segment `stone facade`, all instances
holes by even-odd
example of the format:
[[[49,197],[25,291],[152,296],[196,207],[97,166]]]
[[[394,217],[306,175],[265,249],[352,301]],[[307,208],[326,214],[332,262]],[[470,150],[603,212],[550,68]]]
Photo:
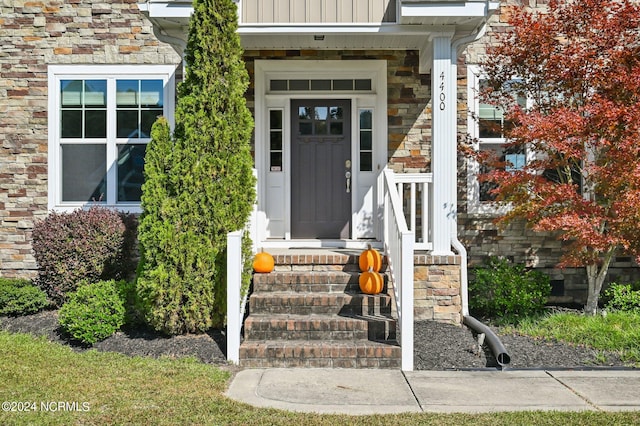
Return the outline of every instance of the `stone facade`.
[[[414,314],[415,320],[431,320],[458,325],[462,323],[462,310],[461,289],[460,268],[461,260],[459,256],[443,256],[415,255],[414,260]]]
[[[47,152],[48,146],[47,123],[48,110],[47,67],[54,64],[179,64],[181,59],[169,45],[159,42],[153,34],[151,25],[139,11],[136,0],[76,0],[54,1],[0,0],[0,136],[1,144],[0,151],[0,275],[6,277],[22,276],[27,277],[34,275],[36,264],[31,251],[31,233],[34,223],[47,215]]]

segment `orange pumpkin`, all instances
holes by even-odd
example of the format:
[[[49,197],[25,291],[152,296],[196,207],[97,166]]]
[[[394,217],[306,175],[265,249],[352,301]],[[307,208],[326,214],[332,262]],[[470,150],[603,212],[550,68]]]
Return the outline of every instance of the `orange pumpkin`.
[[[270,254],[261,250],[261,252],[256,254],[254,258],[253,264],[253,268],[255,272],[262,273],[269,273],[274,269],[275,263],[273,256]]]
[[[380,272],[382,265],[382,257],[380,253],[376,250],[372,249],[371,244],[369,244],[367,249],[362,252],[359,257],[359,266],[361,271],[364,272],[369,271],[370,267],[375,272]]]
[[[380,273],[374,271],[371,267],[368,271],[362,273],[359,278],[359,286],[362,292],[366,294],[377,294],[383,291],[384,280],[383,277]]]

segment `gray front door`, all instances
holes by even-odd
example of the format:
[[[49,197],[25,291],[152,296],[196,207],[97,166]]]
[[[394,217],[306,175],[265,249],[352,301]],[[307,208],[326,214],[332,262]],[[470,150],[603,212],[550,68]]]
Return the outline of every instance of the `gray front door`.
[[[292,100],[292,157],[291,228],[293,238],[339,238],[346,239],[350,237],[351,214],[351,177],[347,178],[351,172],[351,141],[350,100]]]

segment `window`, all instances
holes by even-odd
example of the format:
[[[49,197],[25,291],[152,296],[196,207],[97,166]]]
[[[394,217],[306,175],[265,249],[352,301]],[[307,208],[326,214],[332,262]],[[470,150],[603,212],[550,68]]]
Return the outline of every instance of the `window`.
[[[269,109],[269,131],[270,143],[269,147],[270,169],[271,172],[279,172],[283,171],[283,145],[284,141],[283,134],[283,109]]]
[[[287,80],[279,79],[271,79],[269,82],[269,92],[307,91],[331,91],[368,92],[372,91],[372,79],[291,79]]]
[[[373,110],[368,108],[369,109],[360,109],[359,114],[360,126],[359,135],[360,171],[373,171]]]
[[[139,211],[146,145],[150,140],[151,127],[158,116],[163,115],[172,123],[173,117],[173,76],[175,66],[49,66],[49,205],[51,209],[63,210],[76,208],[92,202],[133,211]]]
[[[478,99],[484,83],[480,70],[472,65],[468,69],[468,94],[467,99],[469,108],[468,127],[468,132],[474,142],[474,148],[479,151],[490,152],[507,164],[507,170],[518,170],[523,168],[527,160],[527,153],[505,146],[506,141],[505,132],[511,124],[505,118],[503,109],[483,103]],[[497,213],[496,207],[492,205],[493,198],[490,192],[494,188],[494,184],[479,182],[478,175],[489,171],[474,161],[470,161],[468,169],[468,210],[473,213]],[[519,97],[515,100],[522,106],[526,106],[526,99]]]

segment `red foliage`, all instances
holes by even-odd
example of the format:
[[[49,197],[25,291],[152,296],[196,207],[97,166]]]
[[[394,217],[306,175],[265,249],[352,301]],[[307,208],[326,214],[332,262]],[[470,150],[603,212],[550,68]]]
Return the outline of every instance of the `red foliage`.
[[[640,6],[633,0],[586,0],[566,1],[550,0],[544,14],[524,7],[515,8],[510,22],[514,31],[497,34],[499,44],[489,49],[484,66],[491,89],[483,94],[489,102],[502,106],[511,96],[505,88],[505,83],[517,77],[517,82],[508,89],[530,98],[534,104],[525,110],[515,105],[506,105],[507,119],[516,124],[508,133],[509,145],[525,147],[534,160],[518,171],[507,171],[498,167],[481,178],[497,183],[494,194],[499,202],[511,203],[512,209],[502,220],[525,217],[536,231],[560,231],[561,238],[569,242],[561,265],[570,266],[599,265],[618,250],[640,258]],[[555,180],[542,175],[548,170],[557,171]]]

